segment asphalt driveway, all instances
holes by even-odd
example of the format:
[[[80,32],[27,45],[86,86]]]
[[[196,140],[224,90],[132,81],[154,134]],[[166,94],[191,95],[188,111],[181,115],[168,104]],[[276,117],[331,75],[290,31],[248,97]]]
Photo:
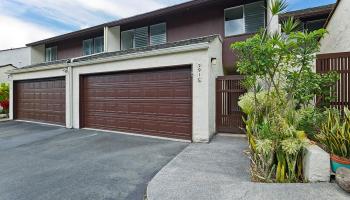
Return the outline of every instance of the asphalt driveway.
[[[58,127],[19,122],[9,121],[0,123],[0,200],[27,200],[31,199],[40,200],[58,200],[101,199],[116,200],[128,199],[135,200],[142,199],[148,183],[157,172],[189,144],[184,143],[109,133],[85,130],[72,130]]]

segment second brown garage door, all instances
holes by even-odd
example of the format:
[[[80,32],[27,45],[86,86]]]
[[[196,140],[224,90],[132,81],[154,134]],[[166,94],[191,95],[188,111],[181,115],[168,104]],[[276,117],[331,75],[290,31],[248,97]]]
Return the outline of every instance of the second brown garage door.
[[[32,121],[48,123],[61,125],[65,125],[65,102],[66,98],[65,93],[65,77],[60,77],[58,78],[42,79],[19,81],[14,81],[14,117],[15,119]]]
[[[108,74],[86,75],[81,78],[81,121],[82,127],[89,128],[128,132],[190,140],[192,139],[192,88],[191,67],[178,67],[144,71],[136,71]]]

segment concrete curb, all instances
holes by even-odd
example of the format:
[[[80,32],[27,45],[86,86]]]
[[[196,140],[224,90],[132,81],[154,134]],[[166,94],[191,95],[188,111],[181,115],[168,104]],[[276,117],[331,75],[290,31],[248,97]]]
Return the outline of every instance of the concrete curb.
[[[168,199],[185,200],[189,199],[194,200],[230,200],[234,199],[253,200],[267,199],[276,200],[284,199],[285,200],[310,199],[326,200],[330,199],[345,200],[350,198],[350,196],[344,192],[335,183],[315,183],[283,184],[268,184],[251,182],[249,172],[249,161],[244,152],[247,147],[246,139],[237,137],[216,136],[210,144],[191,144],[175,157],[164,167],[157,173],[149,183],[146,191],[148,200],[161,200]]]

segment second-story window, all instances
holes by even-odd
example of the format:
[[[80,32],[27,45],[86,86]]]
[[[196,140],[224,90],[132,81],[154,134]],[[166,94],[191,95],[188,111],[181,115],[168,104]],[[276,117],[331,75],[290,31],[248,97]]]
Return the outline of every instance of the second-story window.
[[[149,27],[148,26],[130,30],[124,31],[121,34],[121,49],[124,50],[135,48],[145,47],[149,45],[157,45],[166,43],[167,39],[166,34],[166,23],[159,23],[161,24],[156,24]]]
[[[101,37],[91,38],[93,39],[88,39],[83,41],[83,56],[90,55],[103,52],[104,50],[104,39],[101,35]]]
[[[150,26],[150,44],[153,45],[163,44],[166,43],[167,39],[166,30],[166,23],[160,23],[162,24],[158,24]]]
[[[123,31],[121,34],[121,46],[122,50],[126,50],[134,48],[134,30],[129,30],[127,31]]]
[[[48,62],[54,61],[57,60],[57,46],[53,46],[55,47],[49,47],[45,49],[45,61]]]
[[[264,27],[265,23],[265,14],[264,1],[260,1],[252,3],[241,6],[225,9],[225,36],[232,36],[247,33],[253,33],[258,31],[259,29]]]

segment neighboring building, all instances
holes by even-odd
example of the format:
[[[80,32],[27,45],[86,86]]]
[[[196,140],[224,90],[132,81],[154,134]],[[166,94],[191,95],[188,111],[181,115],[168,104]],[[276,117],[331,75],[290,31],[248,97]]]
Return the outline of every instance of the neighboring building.
[[[195,0],[133,17],[111,22],[29,44],[31,55],[31,65],[11,71],[12,82],[10,118],[20,120],[35,121],[61,125],[71,128],[86,128],[118,131],[202,142],[208,142],[216,131],[215,122],[215,78],[225,74],[234,74],[235,57],[230,47],[231,42],[244,40],[265,26],[269,14],[265,8],[270,1],[259,0]],[[278,27],[278,20],[274,18],[269,30]]]
[[[30,48],[28,47],[24,47],[20,48],[10,49],[4,50],[0,50],[0,83],[3,82],[7,82],[8,80],[8,74],[6,74],[7,70],[11,70],[15,67],[22,67],[26,66],[30,64]]]
[[[8,74],[6,74],[7,71],[15,69],[15,67],[13,65],[9,64],[5,65],[0,65],[0,83],[5,83],[9,82]]]
[[[328,32],[325,37],[320,40],[320,51],[317,57],[316,65],[316,69],[319,73],[323,73],[331,71],[336,71],[339,75],[339,79],[333,91],[335,97],[331,104],[335,107],[342,111],[345,106],[350,107],[350,24],[348,19],[350,19],[350,0],[338,0],[335,7],[326,22],[325,27]]]
[[[350,18],[350,1],[344,0],[338,0],[336,6],[334,10],[328,19],[325,27],[329,33],[320,41],[321,47],[320,53],[333,53],[346,52],[350,52],[350,24],[348,19]]]
[[[28,47],[24,47],[20,48],[17,48],[4,50],[0,50],[0,66],[2,66],[10,64],[14,66],[19,68],[30,65],[31,64],[30,55],[30,48]]]
[[[280,23],[289,18],[289,17],[293,17],[295,19],[299,20],[300,24],[299,30],[302,31],[307,31],[305,30],[312,31],[317,30],[323,28],[327,20],[335,5],[336,4],[330,4],[328,5],[310,8],[299,10],[288,12],[281,15],[280,16]]]

